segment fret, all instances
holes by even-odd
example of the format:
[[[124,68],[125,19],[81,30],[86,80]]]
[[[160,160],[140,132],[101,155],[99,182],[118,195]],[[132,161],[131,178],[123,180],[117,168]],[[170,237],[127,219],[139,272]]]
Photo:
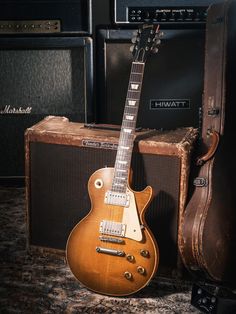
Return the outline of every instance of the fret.
[[[139,90],[135,90],[129,89],[128,92],[127,98],[129,98],[133,99],[134,98],[136,100],[140,99],[138,98],[139,99],[133,97],[138,97],[136,96],[140,95],[140,91]]]
[[[140,94],[140,91],[128,90],[127,98],[128,97],[130,99],[137,100],[137,95],[139,98]]]
[[[126,180],[126,177],[116,177],[118,176],[114,177],[119,180]]]
[[[124,186],[124,184],[120,183],[114,183],[115,186]]]
[[[125,165],[127,164],[127,161],[124,161],[118,160],[118,163]]]

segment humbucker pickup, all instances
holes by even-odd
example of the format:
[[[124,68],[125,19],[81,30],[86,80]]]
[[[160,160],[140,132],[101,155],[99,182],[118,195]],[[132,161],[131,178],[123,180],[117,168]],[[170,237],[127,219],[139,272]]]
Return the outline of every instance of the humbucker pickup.
[[[105,195],[105,201],[104,199],[105,204],[115,205],[119,206],[123,206],[128,207],[129,205],[129,195],[125,193],[120,193],[111,191],[107,191]]]
[[[110,235],[121,237],[125,237],[126,225],[118,222],[103,220],[100,224],[100,230],[99,228],[100,233]]]

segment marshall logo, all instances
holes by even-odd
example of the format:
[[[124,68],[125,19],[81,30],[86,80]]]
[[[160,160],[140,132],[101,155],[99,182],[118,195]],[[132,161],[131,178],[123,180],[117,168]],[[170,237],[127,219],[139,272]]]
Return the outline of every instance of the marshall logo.
[[[11,107],[10,105],[6,105],[3,109],[0,109],[0,114],[30,114],[32,110],[32,107],[24,107],[26,108],[18,107]]]
[[[188,99],[154,99],[150,100],[150,108],[151,110],[162,109],[190,109],[190,100]]]
[[[116,144],[108,142],[101,142],[89,140],[82,140],[82,146],[98,148],[108,149],[117,150],[118,146],[118,144]]]

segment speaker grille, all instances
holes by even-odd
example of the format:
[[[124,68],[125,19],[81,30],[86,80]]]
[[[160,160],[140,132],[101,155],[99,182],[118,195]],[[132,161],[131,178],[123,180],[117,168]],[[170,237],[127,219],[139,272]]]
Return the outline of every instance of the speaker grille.
[[[40,142],[30,142],[30,198],[29,215],[30,237],[29,239],[30,245],[64,250],[68,236],[73,227],[89,212],[90,204],[87,187],[87,183],[91,174],[98,169],[106,166],[113,167],[115,161],[116,151],[102,149],[42,143]],[[160,249],[161,263],[167,267],[176,265],[177,255],[177,231],[180,169],[180,159],[177,157],[134,153],[132,161],[133,175],[133,182],[132,187],[136,190],[141,190],[150,184],[153,187],[155,195],[150,207],[147,212],[146,219],[158,243]]]
[[[1,131],[0,140],[2,154],[0,156],[0,178],[20,177],[24,177],[24,134],[25,130],[38,122],[48,115],[66,116],[72,121],[79,121],[84,122],[91,117],[92,113],[89,96],[87,92],[92,90],[89,67],[86,63],[91,47],[90,41],[82,37],[76,40],[69,38],[40,38],[35,39],[35,47],[25,38],[19,39],[14,42],[10,41],[8,49],[4,45],[0,51],[0,85],[1,89],[0,102]]]

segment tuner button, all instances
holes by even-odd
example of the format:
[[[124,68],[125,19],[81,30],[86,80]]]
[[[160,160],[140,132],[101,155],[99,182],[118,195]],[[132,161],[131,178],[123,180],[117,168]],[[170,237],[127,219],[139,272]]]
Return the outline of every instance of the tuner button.
[[[136,43],[137,39],[137,37],[133,37],[131,40],[132,43]]]
[[[203,304],[206,304],[207,302],[207,298],[203,298],[202,300]]]
[[[127,280],[131,280],[132,278],[132,274],[129,272],[127,270],[124,274],[124,276]]]
[[[133,35],[136,36],[138,35],[138,30],[134,30],[136,31],[133,31]]]
[[[159,51],[157,47],[153,48],[152,51],[153,53],[157,53]]]
[[[134,50],[134,46],[133,44],[130,48],[130,52],[133,52]]]
[[[211,298],[211,303],[215,303],[216,302],[216,298],[214,297]]]
[[[138,273],[142,275],[144,275],[146,272],[144,267],[140,266],[138,266],[137,269]]]

